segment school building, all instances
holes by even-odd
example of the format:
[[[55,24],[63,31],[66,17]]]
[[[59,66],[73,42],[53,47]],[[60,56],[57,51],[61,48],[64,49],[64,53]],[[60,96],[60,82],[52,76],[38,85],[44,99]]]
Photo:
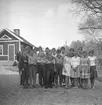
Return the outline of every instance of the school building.
[[[19,51],[21,51],[21,46],[25,47],[28,46],[32,48],[35,46],[29,42],[20,35],[20,30],[18,29],[14,29],[14,31],[12,31],[8,29],[3,29],[0,33],[0,61],[12,61],[16,60],[16,53]]]

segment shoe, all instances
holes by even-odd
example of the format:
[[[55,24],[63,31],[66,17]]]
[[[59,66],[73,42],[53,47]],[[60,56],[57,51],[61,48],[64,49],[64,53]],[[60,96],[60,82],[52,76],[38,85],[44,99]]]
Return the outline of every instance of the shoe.
[[[52,86],[49,86],[49,88],[52,88]]]
[[[55,88],[58,88],[58,85],[55,85]]]
[[[90,87],[93,89],[95,89],[95,87],[93,86]]]
[[[33,88],[33,85],[30,85],[30,88]]]
[[[31,87],[36,88],[36,86],[34,85]]]
[[[22,85],[22,83],[19,84]]]
[[[45,89],[48,89],[48,86],[45,86]]]
[[[28,89],[28,86],[23,86],[23,89]]]
[[[94,85],[92,89],[95,89]]]
[[[78,87],[76,86],[73,88],[78,89]]]

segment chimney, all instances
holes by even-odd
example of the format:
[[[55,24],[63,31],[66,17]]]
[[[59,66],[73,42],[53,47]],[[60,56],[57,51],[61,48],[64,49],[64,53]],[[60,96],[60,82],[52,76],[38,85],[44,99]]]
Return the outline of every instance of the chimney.
[[[20,29],[14,29],[14,33],[19,36],[20,36]]]

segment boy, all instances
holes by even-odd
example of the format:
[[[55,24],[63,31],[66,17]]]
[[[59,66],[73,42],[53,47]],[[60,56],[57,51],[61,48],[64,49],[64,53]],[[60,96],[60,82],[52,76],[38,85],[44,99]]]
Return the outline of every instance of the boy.
[[[55,78],[56,82],[55,80],[56,84],[57,87],[58,84],[58,75],[59,77],[59,82],[61,87],[62,85],[63,79],[62,75],[63,63],[63,56],[61,54],[61,50],[59,48],[57,51],[57,55],[55,59],[56,63],[55,62],[56,72],[56,80]]]
[[[44,52],[42,48],[43,47],[39,47],[38,60],[37,59],[38,64],[38,68],[39,78],[39,83],[42,88],[44,86],[46,82],[44,81],[46,80],[45,77],[46,79],[45,72],[46,74],[45,69],[45,63],[46,61]]]
[[[30,85],[31,89],[33,87],[35,87],[36,83],[36,79],[37,65],[37,52],[36,54],[37,50],[35,47],[33,51],[32,49],[30,52],[30,54],[28,58],[29,68],[29,73]]]
[[[54,69],[54,56],[53,58],[52,53],[50,49],[46,54],[46,62],[47,60],[46,64],[47,62],[46,67],[46,78],[47,76],[46,81],[47,79],[46,84],[46,88],[52,88],[53,79]]]

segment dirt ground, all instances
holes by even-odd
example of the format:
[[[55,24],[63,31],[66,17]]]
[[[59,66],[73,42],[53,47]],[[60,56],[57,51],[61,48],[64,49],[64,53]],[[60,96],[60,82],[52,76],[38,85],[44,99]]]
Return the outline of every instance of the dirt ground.
[[[75,88],[68,89],[60,88],[46,89],[38,87],[39,88],[27,89],[23,89],[22,86],[19,85],[19,77],[18,73],[10,72],[12,71],[8,72],[6,68],[5,70],[3,67],[0,67],[0,70],[3,72],[0,72],[0,105],[102,105],[102,82],[95,81],[95,89],[90,89],[86,90],[82,89],[73,89]]]

